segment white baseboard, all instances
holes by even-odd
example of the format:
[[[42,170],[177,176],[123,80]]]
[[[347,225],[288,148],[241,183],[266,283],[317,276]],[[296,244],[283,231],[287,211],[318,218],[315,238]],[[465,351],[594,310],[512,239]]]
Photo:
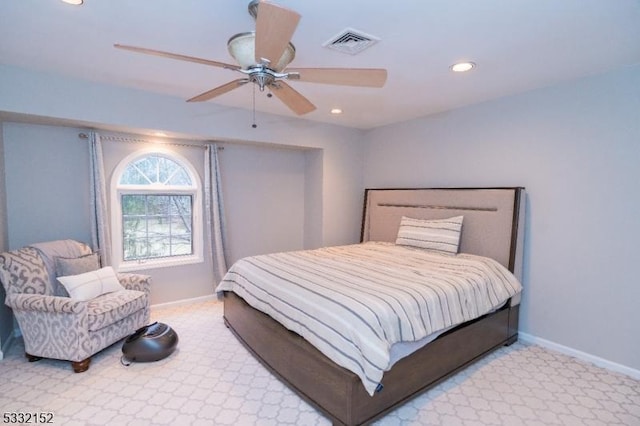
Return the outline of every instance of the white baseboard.
[[[600,367],[627,375],[637,380],[640,380],[640,370],[639,370],[598,357],[554,342],[531,335],[527,333],[519,332],[517,337],[524,342],[534,344],[562,353],[593,364]]]
[[[151,309],[158,309],[174,307],[182,306],[190,304],[204,302],[212,300],[218,300],[216,293],[211,295],[202,296],[194,298],[185,299],[169,302],[151,305]]]

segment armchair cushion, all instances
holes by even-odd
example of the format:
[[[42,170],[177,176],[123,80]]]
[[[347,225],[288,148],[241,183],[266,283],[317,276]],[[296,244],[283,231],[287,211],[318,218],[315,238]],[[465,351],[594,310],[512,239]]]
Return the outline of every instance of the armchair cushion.
[[[99,296],[87,302],[88,326],[90,332],[97,331],[117,321],[145,308],[148,302],[146,295],[142,292],[131,290],[121,290]]]

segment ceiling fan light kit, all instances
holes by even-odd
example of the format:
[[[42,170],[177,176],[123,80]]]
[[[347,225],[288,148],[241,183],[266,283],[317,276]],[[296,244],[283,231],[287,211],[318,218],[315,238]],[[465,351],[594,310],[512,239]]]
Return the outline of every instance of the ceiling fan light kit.
[[[243,69],[248,69],[256,64],[255,57],[255,32],[246,32],[237,34],[230,38],[227,44],[228,50],[230,54],[238,63]],[[289,43],[278,61],[272,66],[270,68],[277,72],[281,71],[289,65],[295,57],[295,48],[293,44]]]
[[[239,72],[246,76],[232,81],[188,99],[188,102],[200,102],[207,101],[251,82],[255,84],[262,92],[266,88],[296,114],[301,115],[314,111],[316,107],[305,97],[288,84],[285,80],[325,84],[379,88],[385,85],[387,74],[386,69],[364,68],[287,68],[295,57],[296,50],[291,40],[301,17],[297,12],[262,0],[252,0],[248,7],[249,14],[256,19],[255,31],[238,33],[229,39],[227,45],[230,54],[239,65],[234,65],[212,60],[128,45],[114,44],[116,48],[152,55],[198,63]]]

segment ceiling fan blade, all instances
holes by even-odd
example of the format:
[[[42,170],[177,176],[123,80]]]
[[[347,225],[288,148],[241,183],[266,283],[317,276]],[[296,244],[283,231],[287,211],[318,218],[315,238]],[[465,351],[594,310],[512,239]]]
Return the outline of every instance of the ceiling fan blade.
[[[249,80],[245,78],[246,79],[238,79],[225,84],[203,93],[192,98],[187,100],[187,102],[201,102],[206,101],[235,89],[249,82]]]
[[[257,64],[261,63],[264,58],[274,65],[278,63],[289,43],[295,31],[301,16],[294,11],[269,3],[261,1],[258,6],[256,22],[255,59]]]
[[[271,92],[277,97],[289,108],[298,115],[302,115],[315,110],[317,108],[310,101],[283,81],[280,81],[276,84],[270,85]]]
[[[152,49],[120,44],[114,44],[115,48],[146,54],[169,58],[197,63],[234,70],[240,70],[240,66],[195,57],[179,54],[156,50]]]
[[[339,85],[367,87],[380,87],[384,86],[387,76],[387,71],[384,69],[378,69],[336,68],[287,68],[286,73],[299,73],[299,78],[292,76],[288,78],[304,82],[308,82]]]

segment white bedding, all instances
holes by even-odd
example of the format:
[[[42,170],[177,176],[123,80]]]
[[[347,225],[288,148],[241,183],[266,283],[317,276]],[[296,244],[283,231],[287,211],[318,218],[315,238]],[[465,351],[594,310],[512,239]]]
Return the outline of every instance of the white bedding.
[[[361,244],[249,257],[234,263],[216,291],[233,291],[255,308],[268,314],[289,329],[299,334],[335,362],[358,375],[372,396],[385,373],[397,359],[392,359],[392,345],[401,342],[417,342],[428,336],[490,312],[521,291],[521,285],[509,271],[493,259],[465,254],[451,255],[398,246],[391,243],[370,242]]]

